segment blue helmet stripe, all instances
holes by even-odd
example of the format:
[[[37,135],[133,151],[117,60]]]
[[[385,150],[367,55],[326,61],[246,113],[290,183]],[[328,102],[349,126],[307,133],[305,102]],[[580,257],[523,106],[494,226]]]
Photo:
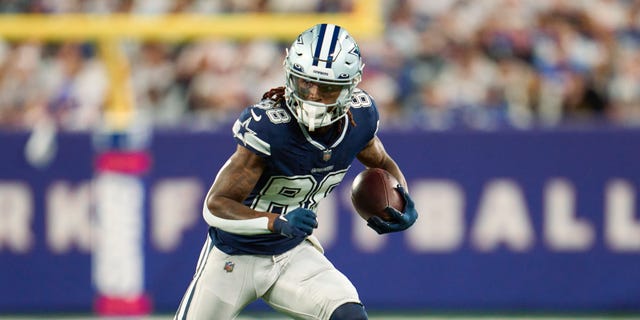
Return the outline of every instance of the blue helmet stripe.
[[[326,65],[327,68],[331,68],[333,60],[333,53],[334,53],[341,27],[337,26],[336,26],[334,30],[333,35],[331,42],[329,53]]]
[[[320,32],[316,46],[316,49],[313,58],[313,66],[317,66],[320,59],[320,57],[323,41],[324,38],[327,25],[325,24],[321,24],[320,27]]]

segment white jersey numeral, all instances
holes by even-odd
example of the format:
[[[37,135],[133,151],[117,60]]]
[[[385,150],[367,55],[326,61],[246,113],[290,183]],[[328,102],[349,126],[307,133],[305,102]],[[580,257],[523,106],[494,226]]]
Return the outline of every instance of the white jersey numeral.
[[[263,188],[260,193],[255,199],[253,205],[253,209],[276,213],[286,213],[298,207],[304,207],[313,210],[317,207],[319,201],[326,197],[343,179],[346,173],[346,170],[329,173],[319,184],[312,175],[290,177],[280,176],[272,177]]]
[[[356,108],[369,107],[373,104],[369,95],[362,91],[357,91],[353,93],[350,106],[353,108]]]
[[[266,115],[267,115],[271,122],[275,124],[288,123],[291,119],[290,115],[283,109],[281,108],[274,108],[266,111]]]

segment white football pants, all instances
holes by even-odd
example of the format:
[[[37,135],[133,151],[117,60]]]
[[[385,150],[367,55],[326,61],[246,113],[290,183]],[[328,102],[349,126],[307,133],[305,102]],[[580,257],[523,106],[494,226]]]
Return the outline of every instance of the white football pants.
[[[285,253],[273,256],[243,255],[228,255],[213,246],[209,236],[200,255],[194,277],[183,298],[174,319],[217,320],[233,319],[250,303],[260,298],[275,309],[297,319],[328,320],[335,309],[346,302],[360,303],[357,291],[350,281],[324,256],[322,248],[315,237],[311,236],[296,247]]]

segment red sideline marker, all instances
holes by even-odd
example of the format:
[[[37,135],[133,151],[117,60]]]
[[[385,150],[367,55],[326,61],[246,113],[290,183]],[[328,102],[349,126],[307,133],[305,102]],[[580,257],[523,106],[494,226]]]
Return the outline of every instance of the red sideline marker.
[[[107,171],[123,173],[135,175],[141,175],[145,173],[150,169],[152,161],[150,156],[147,152],[139,151],[109,151],[100,154],[96,157],[95,164],[96,169],[103,172]]]
[[[142,295],[130,298],[116,297],[100,296],[96,298],[94,308],[95,312],[100,315],[104,316],[147,315],[151,313],[153,307],[151,299],[146,295]]]

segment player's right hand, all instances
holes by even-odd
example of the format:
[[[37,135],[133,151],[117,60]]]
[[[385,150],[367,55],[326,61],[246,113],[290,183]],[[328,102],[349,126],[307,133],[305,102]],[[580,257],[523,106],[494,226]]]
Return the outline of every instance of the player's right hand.
[[[285,215],[281,215],[273,222],[273,229],[274,233],[278,233],[290,238],[297,237],[304,237],[312,234],[314,228],[318,226],[316,215],[313,211],[303,208],[297,208]]]
[[[392,207],[385,208],[385,211],[394,219],[391,221],[385,221],[376,215],[368,219],[368,226],[375,230],[378,234],[382,234],[401,231],[405,230],[414,224],[418,217],[414,202],[402,185],[398,185],[396,188],[403,196],[406,204],[404,212],[401,212]]]

